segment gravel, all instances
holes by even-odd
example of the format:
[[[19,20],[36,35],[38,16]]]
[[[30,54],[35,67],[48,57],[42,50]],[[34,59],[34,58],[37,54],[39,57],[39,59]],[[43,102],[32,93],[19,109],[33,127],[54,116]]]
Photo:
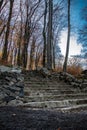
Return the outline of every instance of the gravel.
[[[55,111],[41,110],[26,110],[22,108],[12,107],[7,106],[3,107],[0,107],[0,130],[87,130],[87,114],[86,110],[85,112],[73,113],[64,113]]]

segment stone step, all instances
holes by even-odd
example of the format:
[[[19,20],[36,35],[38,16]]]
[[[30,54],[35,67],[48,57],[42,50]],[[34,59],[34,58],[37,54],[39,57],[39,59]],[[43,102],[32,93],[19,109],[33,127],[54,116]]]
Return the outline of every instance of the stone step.
[[[42,83],[46,84],[47,83],[51,84],[54,83],[59,84],[57,83],[65,84],[66,84],[66,83],[62,81],[63,82],[59,81],[47,80],[36,80],[32,79],[34,80],[24,80],[24,81],[26,84],[31,83],[29,84],[35,83],[42,84]]]
[[[48,84],[51,85],[55,84],[53,85],[59,85],[57,84],[62,85],[66,85],[66,83],[60,82],[55,82],[51,81],[53,82],[49,81],[51,82],[41,81],[28,81],[26,82],[24,81],[26,85],[31,84],[32,85],[33,84],[44,85]]]
[[[34,84],[43,85],[66,85],[66,83],[56,82],[44,82],[46,81],[43,82],[39,81],[41,82],[34,81],[30,82],[32,81],[25,82],[26,85],[30,84],[30,85]]]
[[[35,89],[33,90],[37,89],[35,90],[40,89],[74,89],[75,90],[75,88],[74,88],[70,85],[50,85],[52,86],[48,85],[27,85],[29,86],[25,85],[25,89]],[[76,90],[77,90],[77,89],[76,88]]]
[[[40,101],[38,102],[42,101],[46,101],[44,100],[49,101],[55,100],[56,101],[67,99],[73,99],[78,98],[79,99],[83,99],[87,97],[87,94],[81,93],[77,94],[69,94],[55,95],[48,95],[42,96],[44,95],[30,96],[25,96],[24,98],[24,102],[33,102]]]
[[[48,81],[47,83],[46,79],[45,81],[37,80],[25,80],[23,81],[27,84],[38,83],[38,84],[45,83],[43,84],[48,83],[53,83]]]
[[[69,107],[73,107],[74,104],[74,106],[77,105],[81,105],[86,104],[87,106],[87,98],[83,98],[85,99],[72,99],[68,100],[56,101],[51,101],[37,102],[32,102],[24,103],[23,106],[26,107],[39,108],[48,108],[52,109],[53,107],[53,109],[58,108],[64,108]]]
[[[87,89],[83,89],[82,92],[87,93]]]
[[[43,87],[38,88],[34,87],[36,88],[30,87],[25,87],[24,89],[25,93],[26,91],[29,92],[37,92],[38,91],[43,92],[47,92],[60,91],[68,91],[77,92],[81,92],[82,90],[81,91],[78,87],[78,89],[69,88],[65,87],[67,88],[63,88],[59,87],[61,88],[56,87],[58,88],[48,87],[45,88]]]
[[[83,104],[81,105],[75,105],[68,107],[70,106],[66,107],[52,108],[48,108],[44,107],[46,108],[42,108],[38,107],[40,108],[36,107],[30,107],[26,105],[18,105],[16,106],[23,107],[28,110],[42,110],[43,109],[44,110],[57,111],[55,112],[60,111],[65,113],[66,112],[80,112],[78,111],[82,112],[80,111],[84,112],[82,111],[87,111],[87,104]]]
[[[71,107],[72,106],[69,107],[59,108],[53,109],[57,111],[68,112],[72,112],[85,111],[86,110],[87,112],[87,104],[83,104],[81,105],[74,105]]]
[[[68,90],[40,90],[34,91],[36,90],[31,90],[29,91],[24,91],[24,95],[34,96],[37,95],[35,96],[40,95],[44,95],[42,96],[47,95],[52,95],[65,94],[69,94],[76,93],[76,91]]]
[[[57,91],[61,92],[64,91],[62,92],[66,91],[65,92],[67,91],[74,92],[78,93],[76,92],[82,92],[79,90],[72,89],[68,88],[70,89],[64,88],[65,89],[61,88],[54,89],[52,88],[48,88],[44,89],[46,88],[38,89],[28,88],[24,88],[24,92],[29,92],[29,93],[33,92],[31,93],[36,92],[34,93],[38,92],[42,92],[40,93],[48,92],[46,93],[51,92],[51,93],[54,92],[59,92]]]
[[[59,81],[59,77],[57,73],[56,75],[57,77],[54,77],[54,73],[51,81],[51,78],[44,78],[36,76],[30,77],[27,75],[25,79],[25,85],[24,92],[25,94],[23,107],[26,107],[28,109],[46,109],[51,110],[64,111],[85,110],[83,109],[87,110],[87,93],[86,85],[84,85],[84,87],[82,89],[78,87],[76,88],[72,86],[74,85],[69,85],[62,80],[63,81]],[[55,80],[55,78],[57,79],[58,78],[58,80]]]

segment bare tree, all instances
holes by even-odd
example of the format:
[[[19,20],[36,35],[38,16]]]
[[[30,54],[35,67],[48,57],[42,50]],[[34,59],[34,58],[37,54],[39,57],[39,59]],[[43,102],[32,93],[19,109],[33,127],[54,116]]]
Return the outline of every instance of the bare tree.
[[[47,41],[47,67],[48,69],[52,69],[52,52],[53,42],[52,44],[53,40],[52,31],[52,27],[53,13],[53,0],[49,0],[49,13],[48,24],[48,28]]]
[[[34,68],[34,63],[35,51],[35,44],[36,40],[34,36],[32,42],[31,46],[30,55],[30,62],[29,69],[33,70]]]
[[[26,15],[27,13],[26,17],[25,28],[24,41],[23,54],[23,67],[26,68],[28,55],[28,46],[30,38],[34,28],[32,26],[32,17],[33,17],[36,10],[38,8],[41,1],[42,0],[37,0],[39,1],[35,2],[35,4],[33,4],[30,8],[30,2],[33,3],[31,1],[27,0],[26,3]]]
[[[47,19],[46,21],[47,15],[47,0],[44,0],[45,4],[44,17],[44,21],[43,34],[44,45],[43,48],[43,67],[47,66],[46,65],[46,62],[45,64],[46,60],[46,46],[47,42],[46,33],[46,23]]]
[[[68,29],[67,42],[66,52],[65,59],[63,67],[63,71],[66,72],[67,70],[67,64],[69,52],[70,39],[70,0],[68,0]]]
[[[2,10],[6,9],[5,8],[8,2],[8,0],[3,1],[5,0],[1,0],[0,3],[0,37],[2,35],[6,27],[7,22],[6,21],[6,16],[2,15],[6,12]]]
[[[3,4],[4,0],[1,0],[0,3],[0,11]]]
[[[17,43],[18,41],[18,50],[17,63],[18,66],[22,65],[22,61],[20,60],[22,60],[22,56],[21,52],[22,52],[21,48],[22,38],[23,32],[23,28],[22,30],[23,26],[22,27],[23,23],[23,19],[22,16],[23,18],[22,7],[22,0],[20,0],[20,9],[21,21],[20,26],[19,37]]]
[[[5,37],[5,41],[3,49],[2,57],[2,61],[5,60],[3,61],[7,62],[7,56],[8,58],[7,51],[8,45],[8,41],[10,29],[10,25],[12,14],[12,12],[14,0],[10,0],[10,6],[9,15],[8,19],[6,32]]]
[[[61,51],[59,46],[60,40],[61,32],[66,26],[66,22],[63,21],[66,21],[66,15],[64,11],[64,6],[66,5],[63,4],[64,0],[60,0],[62,1],[58,1],[55,5],[54,3],[53,12],[53,59],[52,57],[53,61],[53,66],[54,70],[57,64],[57,60],[60,58],[61,54]]]

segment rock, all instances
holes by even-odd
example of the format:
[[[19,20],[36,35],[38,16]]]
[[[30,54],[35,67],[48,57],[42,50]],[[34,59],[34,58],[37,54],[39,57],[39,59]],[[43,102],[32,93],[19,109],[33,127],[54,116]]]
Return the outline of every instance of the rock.
[[[16,83],[18,79],[19,78],[12,78],[11,81],[12,82]]]
[[[10,81],[11,79],[11,78],[6,76],[5,79],[5,80]]]
[[[81,86],[82,85],[75,82],[72,82],[70,83],[72,86],[77,88],[78,86],[80,89]]]
[[[83,82],[85,83],[82,83],[82,88],[87,88],[87,83]]]
[[[7,67],[5,71],[1,71],[0,74],[0,105],[5,104],[3,103],[8,103],[13,100],[15,100],[17,96],[22,97],[23,99],[24,93],[24,82],[23,84],[24,80],[23,75],[20,74],[15,72],[10,72],[12,71],[8,72],[10,71],[7,72]]]
[[[6,106],[6,102],[0,102],[0,106]]]
[[[82,89],[82,79],[78,79],[72,75],[64,72],[60,72],[59,78],[57,79],[62,80],[68,84],[72,85],[73,87],[77,87],[81,89]],[[83,80],[85,81],[85,79]],[[87,82],[85,82],[85,83],[86,83]]]
[[[10,106],[23,105],[23,101],[16,99],[15,100],[11,100],[8,104]]]
[[[8,96],[2,92],[0,92],[0,101],[2,101],[5,96]]]
[[[24,96],[24,91],[22,87],[19,92],[19,97],[23,98]]]
[[[17,82],[16,85],[18,87],[22,87],[20,88],[24,87],[24,83],[20,81],[21,82]]]
[[[15,83],[14,85],[8,86],[8,89],[12,92],[14,93],[16,91],[20,91],[20,88],[18,87],[16,87]]]
[[[19,76],[17,78],[18,81],[24,81],[24,79],[23,75]]]
[[[40,68],[38,69],[37,67],[37,71],[40,73],[45,77],[51,75],[50,71],[46,68]]]
[[[16,99],[16,97],[12,96],[6,96],[2,99],[4,100],[2,101],[7,103],[11,101],[12,100]]]
[[[11,68],[6,66],[0,65],[0,71],[3,72],[11,72]]]
[[[65,80],[64,81],[69,83],[75,81],[76,80],[74,76],[65,72],[64,72],[60,73],[59,79],[60,78],[61,80]]]
[[[9,83],[10,86],[14,85],[14,83],[15,82],[11,81]]]
[[[13,67],[11,71],[13,72],[20,73],[22,72],[21,68],[20,68],[16,66],[14,67]]]
[[[12,72],[21,73],[22,71],[22,69],[20,67],[16,66],[12,67],[8,67],[3,65],[0,65],[0,71],[3,72]]]

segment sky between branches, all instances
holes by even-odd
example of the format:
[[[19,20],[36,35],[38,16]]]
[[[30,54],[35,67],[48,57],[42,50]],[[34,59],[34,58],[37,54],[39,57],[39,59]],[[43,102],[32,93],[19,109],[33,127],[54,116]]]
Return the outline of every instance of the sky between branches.
[[[72,27],[71,31],[74,32],[73,35],[71,35],[70,45],[69,56],[72,55],[79,55],[81,52],[82,46],[80,42],[78,45],[77,41],[78,37],[78,30],[81,29],[81,28],[85,22],[82,18],[81,13],[82,9],[86,6],[87,6],[87,0],[72,0],[71,5],[71,27]],[[65,55],[66,46],[67,38],[67,30],[66,30],[62,32],[61,38],[61,42],[60,46],[62,54]]]

